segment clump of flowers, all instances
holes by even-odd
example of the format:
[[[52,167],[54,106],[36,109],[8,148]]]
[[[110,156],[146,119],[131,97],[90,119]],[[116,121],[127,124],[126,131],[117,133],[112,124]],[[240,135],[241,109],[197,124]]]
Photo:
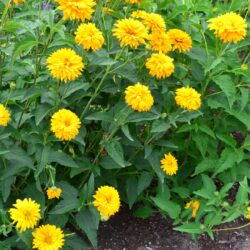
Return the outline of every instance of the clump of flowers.
[[[111,186],[100,186],[93,197],[94,199],[93,204],[97,209],[100,213],[101,217],[105,220],[106,220],[111,216],[118,212],[120,207],[120,199],[118,191],[113,187]]]
[[[64,235],[61,229],[56,227],[57,226],[53,225],[48,224],[46,225],[42,225],[35,230],[32,234],[34,238],[33,239],[33,249],[44,250],[58,250],[62,248],[64,244]]]
[[[179,29],[170,29],[167,33],[171,41],[172,49],[173,50],[179,50],[179,52],[185,51],[189,51],[192,47],[192,41],[190,36],[185,32]]]
[[[143,1],[141,0],[125,0],[125,2],[132,4],[139,4]]]
[[[96,2],[92,0],[56,0],[56,1],[59,5],[58,9],[62,10],[63,12],[63,18],[66,19],[68,18],[72,20],[77,19],[82,21],[89,20],[90,20],[94,12],[94,8],[96,4]]]
[[[191,87],[181,87],[183,88],[178,88],[176,91],[175,100],[177,105],[178,105],[182,108],[192,111],[199,109],[201,105],[201,94],[199,94],[196,90]]]
[[[19,4],[25,3],[27,1],[25,0],[14,0],[14,3],[18,5]]]
[[[36,203],[36,202],[29,198],[25,198],[24,200],[17,199],[15,204],[12,206],[15,208],[9,208],[10,217],[13,221],[14,224],[16,224],[16,228],[22,233],[23,232],[27,230],[25,229],[33,229],[41,218],[40,213],[40,205]]]
[[[142,16],[142,22],[153,32],[165,32],[166,30],[166,25],[164,20],[162,16],[158,14],[154,13],[147,13],[146,15]]]
[[[192,217],[195,218],[197,214],[200,204],[201,203],[197,200],[193,200],[189,202],[185,205],[185,209],[189,209],[192,205],[193,210],[192,211]]]
[[[131,17],[141,19],[147,18],[146,17],[148,13],[146,11],[140,10],[136,10],[138,11],[133,11],[131,15]]]
[[[55,113],[54,114],[51,119],[51,131],[55,133],[55,136],[59,139],[69,141],[73,139],[78,135],[80,126],[81,124],[80,120],[76,114],[69,110],[65,109],[61,109]]]
[[[229,13],[224,14],[214,18],[212,18],[208,20],[209,24],[208,26],[209,30],[214,30],[214,34],[225,43],[229,42],[233,42],[236,43],[240,41],[245,38],[247,33],[246,28],[247,30],[247,25],[246,20],[241,17],[240,15],[233,12],[229,12]]]
[[[159,79],[162,78],[166,78],[168,77],[174,72],[174,68],[173,59],[168,56],[163,54],[164,53],[159,52],[159,53],[152,54],[152,56],[146,60],[146,68],[149,69],[149,74]]]
[[[160,160],[161,164],[161,167],[166,174],[171,176],[176,174],[178,169],[178,164],[176,158],[170,153],[166,154],[164,154],[164,158]]]
[[[47,67],[51,73],[53,77],[57,79],[65,82],[65,83],[70,80],[74,80],[78,77],[79,77],[84,68],[84,65],[80,56],[76,54],[74,50],[65,48],[58,50],[50,55],[47,60]]]
[[[48,187],[46,194],[47,192],[47,195],[48,199],[52,199],[56,198],[59,199],[61,195],[62,191],[61,189],[54,186],[49,188]]]
[[[102,32],[98,29],[94,23],[90,23],[86,24],[82,24],[78,27],[76,32],[75,33],[76,37],[75,38],[75,42],[78,44],[82,45],[85,50],[90,50],[91,48],[94,52],[95,51],[99,50],[102,46],[104,42],[104,38]]]
[[[140,83],[136,83],[136,84],[132,86],[128,86],[125,91],[125,100],[128,105],[132,107],[132,109],[133,109],[140,112],[145,111],[149,111],[151,108],[154,102],[153,96],[152,96],[151,92],[147,86],[143,85]]]
[[[161,52],[166,53],[170,51],[171,51],[172,47],[171,45],[171,41],[168,35],[164,32],[154,32],[148,36],[148,39],[150,43],[151,47],[151,48],[153,51],[157,51]]]
[[[3,104],[0,104],[0,126],[7,126],[7,125],[10,120],[10,114],[8,110],[8,108],[7,110]]]
[[[120,41],[120,46],[127,46],[127,45],[133,48],[137,48],[140,44],[145,44],[145,39],[147,38],[148,34],[146,27],[139,21],[131,18],[127,19],[123,19],[119,20],[114,24],[115,28],[113,29],[113,33],[116,38]]]

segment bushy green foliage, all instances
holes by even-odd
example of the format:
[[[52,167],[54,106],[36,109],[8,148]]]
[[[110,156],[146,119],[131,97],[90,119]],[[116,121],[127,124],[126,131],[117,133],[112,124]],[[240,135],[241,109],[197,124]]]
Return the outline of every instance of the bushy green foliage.
[[[0,127],[0,230],[1,236],[0,249],[27,249],[31,247],[32,238],[30,229],[24,233],[16,232],[9,216],[8,209],[15,203],[16,199],[31,198],[41,205],[42,224],[53,224],[62,228],[65,234],[78,233],[66,237],[64,249],[86,249],[88,245],[80,236],[82,231],[96,249],[97,245],[97,232],[101,216],[91,204],[95,190],[103,184],[116,187],[123,202],[131,208],[138,203],[134,215],[141,218],[148,218],[154,209],[158,209],[163,215],[171,217],[176,230],[196,235],[206,231],[213,238],[213,227],[233,220],[246,213],[249,191],[248,180],[250,176],[249,165],[250,138],[249,99],[250,73],[248,69],[250,41],[249,35],[239,43],[222,43],[207,27],[207,20],[230,11],[237,12],[249,22],[249,0],[219,1],[197,0],[145,0],[139,5],[130,5],[124,1],[97,1],[96,11],[92,19],[104,34],[105,42],[104,47],[96,52],[88,52],[74,42],[74,33],[80,22],[62,19],[62,12],[58,10],[56,2],[49,2],[50,10],[42,9],[43,1],[27,1],[23,4],[9,6],[10,0],[0,0],[1,26],[0,69],[1,101],[11,111],[11,120],[7,127]],[[185,30],[192,38],[193,45],[191,51],[182,53],[172,52],[168,53],[174,59],[175,71],[171,77],[159,80],[149,75],[144,62],[153,53],[143,45],[137,49],[121,48],[118,41],[112,34],[113,24],[118,19],[129,17],[132,10],[143,9],[149,12],[157,12],[164,17],[167,27]],[[77,54],[82,56],[85,68],[80,78],[65,84],[53,79],[46,67],[46,60],[50,54],[60,48],[73,48]],[[50,120],[52,115],[61,108],[66,108],[75,112],[81,119],[82,125],[78,136],[70,142],[59,141],[50,130]],[[154,105],[149,112],[138,112],[131,109],[124,101],[125,87],[140,82],[150,87],[154,99]],[[202,96],[202,105],[199,110],[190,112],[179,108],[174,101],[175,90],[183,86],[193,86]],[[177,175],[167,176],[160,167],[160,161],[169,151],[177,158],[179,167]],[[46,189],[54,185],[62,189],[61,200],[47,200]],[[185,205],[192,200],[198,200],[200,204],[196,217],[192,219],[192,207],[185,209]],[[103,5],[114,10],[109,14],[102,9]],[[230,195],[232,190],[236,190],[236,197]]]

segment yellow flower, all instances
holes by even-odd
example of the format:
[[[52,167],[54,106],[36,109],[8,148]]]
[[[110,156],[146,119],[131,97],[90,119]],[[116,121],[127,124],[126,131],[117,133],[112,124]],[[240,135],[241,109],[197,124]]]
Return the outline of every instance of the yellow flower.
[[[141,0],[125,0],[125,2],[132,4],[139,4],[143,1]]]
[[[120,199],[118,191],[113,187],[109,186],[100,186],[93,197],[94,199],[93,204],[97,209],[100,213],[101,217],[105,218],[106,220],[111,216],[118,212],[120,207]]]
[[[16,208],[10,208],[9,210],[10,216],[13,221],[14,225],[16,222],[16,227],[21,233],[25,231],[30,228],[33,229],[41,217],[40,214],[40,205],[38,204],[34,201],[29,198],[25,198],[24,200],[16,199],[16,204],[12,205]]]
[[[10,120],[10,114],[8,110],[7,110],[3,104],[0,104],[0,126],[7,126],[7,125]]]
[[[162,165],[161,166],[161,167],[166,174],[171,176],[176,174],[178,169],[178,164],[176,158],[170,153],[168,154],[164,154],[164,158],[160,161]]]
[[[51,121],[51,131],[55,133],[55,136],[59,139],[69,141],[73,139],[78,135],[80,126],[81,124],[80,120],[76,114],[69,110],[65,109],[61,109],[58,111],[52,116]]]
[[[84,64],[83,64],[81,56],[77,55],[74,50],[65,48],[58,50],[50,55],[47,60],[47,66],[51,73],[54,78],[64,81],[65,83],[70,80],[74,80],[78,77],[79,77],[81,73],[84,68]]]
[[[156,31],[161,32],[165,32],[166,30],[166,25],[164,20],[161,15],[154,13],[147,13],[143,18],[142,22],[149,28],[153,31],[152,32]]]
[[[21,4],[26,2],[26,0],[14,0],[14,3],[17,4]]]
[[[140,83],[136,83],[136,84],[132,86],[128,86],[125,91],[125,99],[126,103],[132,107],[132,109],[136,110],[140,112],[145,111],[149,111],[151,108],[154,102],[153,96],[152,96],[151,92],[148,87],[143,85]]]
[[[138,11],[133,11],[131,15],[133,18],[143,19],[146,18],[146,17],[148,13],[142,10],[136,10]]]
[[[63,11],[63,18],[66,19],[68,18],[72,20],[77,19],[78,19],[82,21],[87,20],[85,19],[90,20],[94,11],[93,8],[96,4],[96,2],[92,0],[56,0],[57,3],[58,1],[59,7],[57,8]]]
[[[192,204],[193,209],[192,213],[192,217],[195,218],[197,214],[198,208],[199,210],[200,202],[197,200],[193,200],[189,202],[185,205],[185,209],[189,209]]]
[[[244,216],[248,219],[250,219],[250,205],[247,209],[246,216]]]
[[[102,10],[103,12],[108,14],[109,15],[110,15],[115,12],[113,9],[106,7],[102,7]]]
[[[140,22],[140,21],[129,18],[130,19],[122,19],[117,21],[114,26],[117,27],[113,29],[113,33],[116,38],[120,41],[120,46],[124,46],[128,45],[133,48],[137,48],[140,44],[144,44],[146,39],[148,35],[146,27]]]
[[[33,249],[44,250],[58,250],[62,248],[64,244],[64,235],[61,229],[56,227],[57,226],[53,225],[48,224],[46,225],[42,225],[35,230],[32,234],[34,238],[33,239]]]
[[[48,199],[52,199],[55,198],[59,199],[61,195],[62,191],[61,189],[54,186],[52,187],[51,187],[47,189],[47,193]]]
[[[178,88],[176,91],[175,100],[177,105],[178,105],[182,108],[192,111],[199,109],[201,105],[201,94],[199,94],[196,90],[191,87],[181,87],[183,88]]]
[[[85,50],[87,50],[91,49],[94,51],[95,51],[99,50],[102,46],[104,42],[104,38],[102,32],[96,27],[94,23],[90,23],[86,24],[83,23],[78,27],[76,32],[75,33],[76,37],[75,38],[75,42],[78,44],[82,45]]]
[[[190,36],[185,32],[181,30],[177,29],[170,29],[167,33],[171,41],[173,51],[174,50],[178,49],[180,52],[183,51],[189,51],[192,47],[192,41]]]
[[[159,51],[165,53],[166,53],[172,50],[171,41],[168,35],[164,32],[154,32],[148,36],[148,39],[150,43],[151,47],[151,49],[155,51]]]
[[[236,43],[245,38],[247,33],[246,29],[247,27],[246,20],[244,19],[239,15],[233,12],[230,12],[208,20],[209,24],[208,26],[209,30],[214,30],[215,35],[221,39],[224,43],[228,42],[232,42]]]
[[[173,59],[167,56],[160,52],[156,54],[152,54],[152,56],[146,60],[146,68],[150,70],[149,73],[150,75],[154,76],[159,79],[168,77],[174,72],[174,68]]]
[[[241,66],[241,70],[245,70],[244,71],[248,70],[248,65],[246,64],[242,64]]]

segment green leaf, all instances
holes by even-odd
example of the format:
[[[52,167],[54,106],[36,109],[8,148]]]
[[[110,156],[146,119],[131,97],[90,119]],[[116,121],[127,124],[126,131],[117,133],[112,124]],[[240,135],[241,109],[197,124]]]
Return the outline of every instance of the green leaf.
[[[220,140],[224,142],[226,144],[234,148],[235,148],[236,144],[236,142],[233,138],[228,135],[220,133],[216,133],[216,137]]]
[[[113,118],[112,114],[111,113],[103,112],[98,112],[94,113],[90,115],[89,115],[83,119],[90,120],[99,120],[108,122],[112,122]]]
[[[88,250],[90,249],[90,246],[82,239],[83,238],[76,235],[71,235],[73,236],[67,237],[67,240],[65,242],[65,246],[68,247],[70,247],[66,249]]]
[[[151,134],[152,133],[168,132],[166,131],[171,127],[170,124],[162,120],[155,120],[152,124]]]
[[[181,209],[181,207],[179,205],[172,201],[165,199],[161,196],[157,196],[155,197],[151,197],[151,198],[157,207],[158,207],[162,210],[166,212],[167,212],[170,217],[170,218],[175,219],[179,216]]]
[[[248,196],[249,192],[248,181],[246,177],[241,183],[240,181],[240,185],[236,195],[236,199],[234,203],[234,207],[241,207],[242,205],[246,205],[248,202]]]
[[[121,128],[121,129],[124,134],[130,141],[134,141],[134,140],[129,131],[128,125],[123,125]]]
[[[121,144],[121,143],[115,140],[113,140],[110,142],[104,143],[105,150],[106,150],[111,158],[120,166],[124,168],[125,166],[126,168],[126,164],[124,160],[123,151]]]
[[[39,105],[36,109],[35,114],[35,122],[37,126],[38,126],[43,119],[48,115],[50,111],[54,109],[55,108],[48,104],[41,104],[43,105]]]
[[[220,75],[214,79],[215,83],[219,86],[226,96],[228,100],[230,108],[231,109],[233,104],[236,99],[236,90],[235,85],[232,79],[229,75]]]
[[[141,194],[141,192],[142,192],[150,185],[153,178],[152,174],[145,172],[143,172],[139,177],[137,187],[137,195]]]
[[[250,130],[249,114],[248,114],[245,112],[241,112],[238,110],[227,110],[227,114],[228,113],[233,116],[245,125],[248,130]]]
[[[79,168],[79,166],[77,164],[70,156],[63,152],[55,151],[50,150],[48,161],[48,163],[56,162],[63,166],[75,168]]]
[[[33,240],[32,234],[32,230],[26,230],[25,232],[21,233],[17,230],[17,234],[20,239],[24,242],[28,249],[32,249],[32,238]]]
[[[193,223],[188,223],[174,228],[174,230],[187,233],[194,234],[199,234],[204,232],[204,229],[201,229],[201,225],[200,223],[192,222]]]
[[[80,201],[78,199],[74,198],[70,198],[70,199],[63,200],[58,203],[52,210],[50,213],[51,214],[64,214],[73,210],[80,207],[81,205]]]
[[[97,214],[94,209],[90,210],[89,208],[84,208],[75,216],[75,220],[78,225],[86,234],[88,238],[92,244],[95,249],[97,249],[97,231],[99,224],[99,218]]]
[[[201,189],[200,190],[193,192],[196,194],[202,197],[207,199],[211,199],[214,198],[214,192],[216,191],[216,187],[212,179],[206,175],[202,175],[203,185]]]
[[[137,209],[133,212],[133,216],[140,218],[145,219],[149,218],[152,214],[153,210],[151,206],[147,205],[145,205]]]
[[[195,173],[192,175],[197,175],[204,172],[215,168],[217,161],[217,159],[212,158],[208,157],[210,158],[205,158],[200,162],[198,164],[195,169]]]
[[[126,192],[129,208],[131,209],[137,198],[137,192],[134,191],[137,190],[137,181],[135,177],[131,177],[126,179]]]
[[[160,114],[156,114],[148,112],[147,113],[143,112],[135,112],[137,113],[132,113],[129,117],[127,121],[127,122],[131,123],[135,122],[139,122],[149,120],[155,120],[159,118],[160,118],[161,115]]]
[[[160,160],[162,156],[159,152],[155,151],[153,152],[149,155],[147,159],[149,162],[151,166],[157,175],[161,182],[162,183],[164,183],[165,173],[162,171],[160,163]]]

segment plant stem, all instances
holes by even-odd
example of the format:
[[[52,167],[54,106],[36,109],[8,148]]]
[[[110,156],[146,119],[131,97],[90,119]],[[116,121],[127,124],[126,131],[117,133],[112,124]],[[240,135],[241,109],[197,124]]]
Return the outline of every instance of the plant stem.
[[[244,228],[248,226],[250,226],[250,222],[248,223],[238,227],[228,228],[216,229],[212,229],[212,231],[217,232],[223,231],[236,230]]]

